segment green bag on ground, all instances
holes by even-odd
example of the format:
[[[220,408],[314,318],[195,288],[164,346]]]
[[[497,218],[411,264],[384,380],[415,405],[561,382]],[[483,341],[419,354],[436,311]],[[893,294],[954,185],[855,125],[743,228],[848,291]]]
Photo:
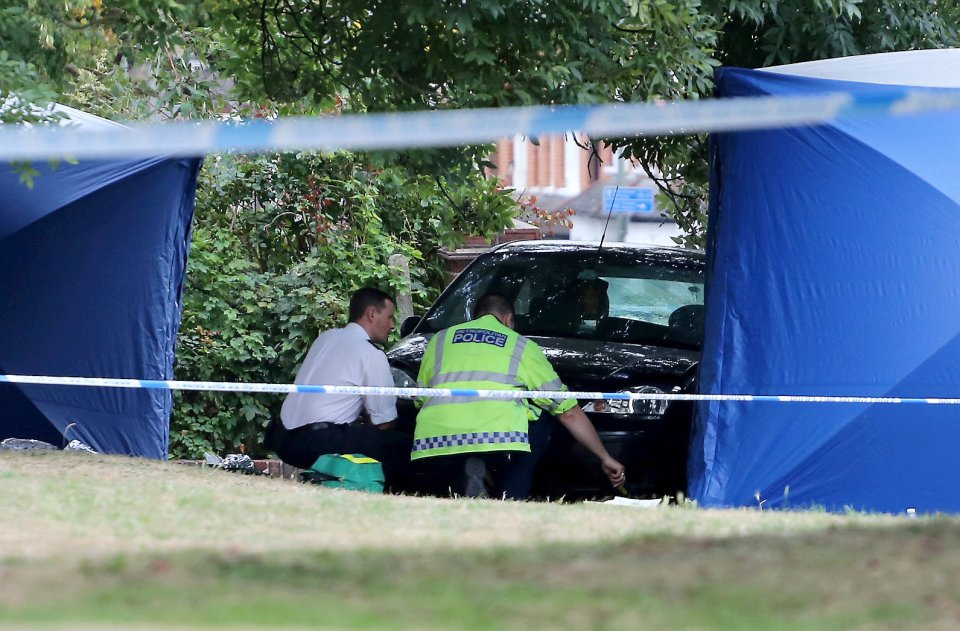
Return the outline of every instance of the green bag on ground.
[[[315,483],[325,487],[380,493],[384,491],[384,477],[381,463],[374,459],[358,454],[326,454],[319,457],[315,463],[301,474],[303,481]]]

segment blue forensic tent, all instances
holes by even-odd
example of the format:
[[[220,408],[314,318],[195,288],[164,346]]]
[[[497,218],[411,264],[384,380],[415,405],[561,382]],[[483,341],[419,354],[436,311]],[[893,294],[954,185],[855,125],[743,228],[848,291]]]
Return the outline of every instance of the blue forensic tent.
[[[182,309],[181,296],[190,239],[199,159],[150,158],[140,160],[61,162],[55,169],[43,162],[32,165],[41,172],[32,190],[18,181],[18,174],[7,164],[0,169],[0,374],[172,379],[175,341]],[[0,437],[36,438],[61,445],[63,440],[80,439],[98,451],[161,458],[167,455],[172,398],[170,391],[0,384]],[[116,124],[72,109],[58,108],[80,125]]]
[[[718,134],[713,138],[707,300],[708,321],[701,375],[703,393],[960,397],[960,110],[918,116],[857,118],[814,127]],[[918,512],[960,511],[960,408],[945,405],[708,402],[699,406],[689,465],[690,494],[704,506],[824,507],[899,512],[914,506]],[[861,56],[758,70],[722,69],[717,75],[718,96],[809,94],[841,90],[864,93],[899,86],[960,89],[960,50],[936,50]]]

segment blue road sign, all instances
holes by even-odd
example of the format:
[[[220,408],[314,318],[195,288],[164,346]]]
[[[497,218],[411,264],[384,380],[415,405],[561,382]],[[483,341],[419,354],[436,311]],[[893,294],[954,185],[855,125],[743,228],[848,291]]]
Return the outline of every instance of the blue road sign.
[[[647,213],[652,214],[654,210],[654,192],[653,188],[637,187],[628,187],[604,186],[603,211],[618,213]]]

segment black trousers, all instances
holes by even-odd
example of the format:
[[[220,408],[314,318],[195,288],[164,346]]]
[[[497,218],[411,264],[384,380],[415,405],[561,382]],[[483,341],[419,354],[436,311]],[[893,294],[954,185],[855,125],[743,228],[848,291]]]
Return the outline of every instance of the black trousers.
[[[440,497],[461,497],[466,495],[466,460],[473,458],[482,460],[486,467],[488,477],[486,486],[490,497],[498,499],[506,495],[503,485],[503,481],[509,470],[512,463],[530,455],[524,452],[477,452],[471,453],[434,456],[413,461],[414,471],[418,479],[418,493]],[[524,499],[511,496],[507,499]]]
[[[384,470],[385,482],[388,489],[404,488],[409,473],[412,438],[409,434],[392,430],[382,430],[373,426],[356,424],[328,425],[324,428],[310,427],[288,430],[278,421],[274,421],[271,436],[272,446],[281,460],[297,468],[307,469],[323,454],[360,454],[380,461]]]
[[[540,419],[529,424],[530,452],[509,452],[505,451],[481,452],[428,457],[414,461],[413,470],[417,480],[416,490],[422,493],[442,497],[465,496],[466,476],[465,467],[467,458],[479,458],[484,461],[489,475],[488,491],[491,497],[499,499],[525,500],[529,497],[536,467],[546,451],[558,423],[552,416],[546,415]]]

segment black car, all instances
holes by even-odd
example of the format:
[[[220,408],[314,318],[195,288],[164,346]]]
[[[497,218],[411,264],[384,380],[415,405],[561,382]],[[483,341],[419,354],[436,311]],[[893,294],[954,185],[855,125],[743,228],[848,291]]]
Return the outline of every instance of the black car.
[[[388,354],[397,386],[414,387],[419,365],[430,337],[439,330],[471,319],[470,308],[480,295],[492,290],[514,300],[516,331],[538,342],[569,390],[593,392],[694,392],[703,334],[704,260],[703,252],[669,247],[553,241],[517,241],[498,246],[472,262],[442,294],[424,318],[410,318],[401,325],[402,339]],[[628,493],[638,497],[672,494],[685,489],[687,454],[693,407],[690,402],[582,400],[581,404],[612,456],[624,463],[628,476]],[[562,430],[553,432],[551,442],[536,472],[533,492],[536,497],[586,498],[610,495],[612,491],[595,457]],[[400,427],[412,428],[415,410],[410,400],[400,400]],[[538,422],[560,424],[546,413]]]

